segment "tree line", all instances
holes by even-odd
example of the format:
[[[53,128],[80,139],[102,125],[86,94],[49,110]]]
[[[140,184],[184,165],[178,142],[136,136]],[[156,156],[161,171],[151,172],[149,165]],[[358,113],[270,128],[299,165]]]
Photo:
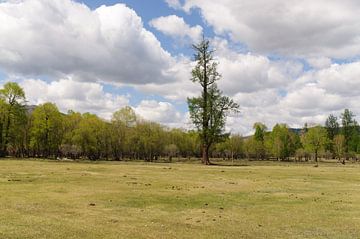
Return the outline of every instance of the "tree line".
[[[199,157],[199,138],[196,132],[167,128],[157,123],[144,120],[137,116],[131,107],[126,107],[114,112],[111,120],[104,120],[94,114],[88,113],[81,114],[70,110],[67,114],[61,113],[55,104],[49,102],[33,107],[27,106],[24,90],[16,83],[8,82],[0,91],[0,156],[52,158],[63,158],[96,160],[101,159],[117,160],[126,159],[140,159],[150,161],[156,160],[160,157],[166,157],[171,158],[175,156],[190,157]]]
[[[276,124],[271,131],[267,131],[267,127],[262,123],[255,123],[253,127],[255,131],[254,135],[250,137],[244,138],[238,135],[232,136],[224,142],[217,145],[217,152],[224,158],[246,158],[262,160],[270,159],[283,160],[288,160],[292,159],[302,161],[306,161],[313,160],[317,163],[319,157],[326,159],[337,159],[343,163],[349,159],[353,159],[357,160],[360,153],[360,129],[359,125],[355,119],[355,116],[349,109],[345,109],[343,113],[338,117],[331,114],[327,119],[324,126],[316,125],[309,127],[306,123],[302,130],[295,130],[290,128],[285,124]]]
[[[171,129],[157,123],[144,120],[137,116],[131,107],[126,107],[114,112],[111,120],[104,120],[94,114],[70,111],[65,114],[60,112],[56,105],[52,103],[46,103],[33,107],[27,106],[24,90],[16,83],[8,82],[0,91],[0,152],[2,156],[52,158],[63,158],[97,160],[139,160],[154,161],[160,158],[171,161],[173,157],[190,158],[201,158],[203,151],[203,147],[200,134],[196,131],[180,129]],[[330,115],[323,126],[305,127],[298,132],[294,131],[284,124],[276,124],[270,132],[265,125],[261,123],[254,124],[255,134],[249,138],[238,135],[224,136],[220,142],[212,145],[209,149],[209,157],[232,159],[246,158],[262,160],[272,159],[287,160],[291,158],[301,160],[313,160],[317,161],[319,157],[343,160],[354,158],[360,153],[360,130],[354,115],[348,108],[338,117]]]

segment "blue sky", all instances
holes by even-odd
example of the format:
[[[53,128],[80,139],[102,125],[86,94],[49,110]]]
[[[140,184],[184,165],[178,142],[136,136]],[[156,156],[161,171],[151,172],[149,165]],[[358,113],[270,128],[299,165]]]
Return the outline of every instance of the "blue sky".
[[[360,6],[357,0],[340,1],[312,0],[280,2],[276,0],[239,0],[218,1],[196,0],[110,0],[106,1],[88,0],[30,0],[0,1],[0,82],[17,81],[25,89],[29,104],[40,104],[48,101],[55,102],[62,111],[70,109],[82,112],[91,112],[110,120],[112,112],[127,105],[131,105],[139,116],[172,127],[190,127],[186,99],[199,94],[199,89],[190,80],[190,73],[193,66],[191,45],[199,40],[204,35],[211,41],[222,78],[218,83],[223,92],[240,104],[241,114],[229,118],[227,126],[228,131],[246,134],[251,133],[253,123],[260,121],[271,127],[276,123],[286,123],[292,127],[301,127],[305,124],[323,124],[329,114],[339,115],[345,108],[350,108],[356,115],[360,115],[360,97],[356,89],[360,89],[360,34],[358,30]]]

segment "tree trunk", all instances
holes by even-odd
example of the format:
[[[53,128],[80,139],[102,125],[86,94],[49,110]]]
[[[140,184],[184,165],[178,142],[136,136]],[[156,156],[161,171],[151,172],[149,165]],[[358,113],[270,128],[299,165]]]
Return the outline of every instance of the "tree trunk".
[[[206,165],[210,165],[211,163],[209,159],[209,149],[210,147],[206,145],[203,145],[203,150],[202,159],[202,163]]]

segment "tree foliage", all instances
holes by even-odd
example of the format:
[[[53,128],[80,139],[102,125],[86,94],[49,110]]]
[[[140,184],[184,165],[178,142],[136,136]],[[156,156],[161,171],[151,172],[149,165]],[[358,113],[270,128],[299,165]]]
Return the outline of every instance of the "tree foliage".
[[[329,139],[328,138],[326,129],[320,126],[315,126],[317,127],[310,128],[303,138],[303,144],[305,148],[306,149],[314,153],[314,157],[316,162],[318,162],[318,154],[321,149],[325,149],[325,147],[328,143]]]
[[[300,146],[300,141],[299,136],[294,133],[295,132],[290,131],[287,125],[285,124],[276,124],[273,129],[272,131],[266,139],[266,145],[269,152],[275,157],[282,160],[287,159],[292,155],[294,155],[296,151]]]
[[[202,92],[201,96],[188,99],[188,103],[191,120],[197,129],[199,133],[202,145],[202,162],[205,164],[210,164],[209,157],[209,153],[210,147],[214,144],[222,141],[229,135],[225,133],[225,124],[227,115],[231,112],[237,111],[239,106],[230,98],[222,95],[222,92],[217,87],[216,82],[222,77],[217,71],[217,67],[218,63],[214,61],[213,55],[213,51],[210,47],[210,42],[204,39],[198,44],[192,46],[195,51],[195,60],[197,63],[195,67],[192,71],[192,81],[199,84],[202,88]]]
[[[52,103],[46,103],[36,106],[27,106],[25,96],[22,89],[16,84],[6,84],[0,92],[0,150],[3,156],[57,158],[64,158],[94,160],[135,160],[156,161],[162,159],[168,161],[174,157],[188,159],[201,157],[203,152],[205,132],[202,127],[202,113],[193,119],[199,119],[198,131],[179,129],[170,129],[160,124],[140,119],[131,107],[126,107],[115,111],[111,120],[105,120],[94,114],[69,111],[65,114],[60,112],[56,105]],[[245,157],[264,160],[268,159],[289,160],[295,158],[299,160],[310,160],[313,154],[316,162],[319,157],[336,158],[344,163],[348,159],[355,159],[359,157],[360,149],[360,137],[359,126],[353,113],[349,110],[345,110],[339,118],[341,122],[341,128],[337,123],[337,117],[333,115],[329,116],[324,126],[308,127],[301,131],[290,129],[286,124],[276,124],[271,131],[267,131],[267,127],[261,123],[254,123],[254,135],[245,137],[235,134],[228,136],[224,131],[225,120],[228,108],[224,107],[231,105],[231,100],[222,96],[220,91],[213,84],[207,88],[208,103],[207,108],[208,115],[207,142],[211,142],[211,152],[208,156],[217,157],[226,160],[237,160]],[[200,102],[191,106],[203,113],[201,106],[204,100],[200,97],[190,99]]]

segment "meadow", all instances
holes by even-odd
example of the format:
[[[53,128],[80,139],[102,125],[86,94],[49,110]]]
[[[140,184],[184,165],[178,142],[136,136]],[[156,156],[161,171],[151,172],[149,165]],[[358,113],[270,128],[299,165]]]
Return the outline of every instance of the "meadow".
[[[242,161],[240,166],[205,166],[195,163],[97,162],[68,162],[29,160],[0,160],[0,238],[12,239],[19,238],[170,238],[360,238],[360,165],[353,163],[345,165],[334,163],[321,163],[315,168],[313,164],[273,162],[254,162]]]

